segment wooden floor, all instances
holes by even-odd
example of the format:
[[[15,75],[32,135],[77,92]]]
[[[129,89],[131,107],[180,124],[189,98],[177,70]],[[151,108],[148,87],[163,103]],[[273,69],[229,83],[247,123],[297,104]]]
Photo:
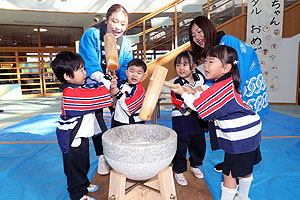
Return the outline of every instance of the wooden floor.
[[[181,186],[177,183],[175,179],[174,178],[177,198],[177,200],[213,200],[213,198],[204,180],[205,179],[199,179],[194,176],[192,172],[191,172],[189,168],[184,174],[188,182],[188,186]],[[97,172],[90,183],[95,184],[99,186],[99,190],[93,193],[89,193],[88,195],[93,197],[97,199],[98,200],[107,200],[108,198],[109,182],[109,175],[99,175]]]

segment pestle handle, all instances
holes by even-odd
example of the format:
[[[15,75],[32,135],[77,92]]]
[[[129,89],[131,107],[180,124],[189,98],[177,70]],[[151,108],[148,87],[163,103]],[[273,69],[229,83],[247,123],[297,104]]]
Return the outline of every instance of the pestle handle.
[[[157,104],[160,93],[167,75],[168,69],[164,67],[160,66],[156,66],[150,78],[150,81],[146,92],[144,101],[141,108],[139,115],[139,118],[145,121],[147,121],[151,120],[151,118]]]
[[[176,84],[171,83],[167,81],[164,81],[163,85],[167,87],[173,88],[174,89],[178,87],[178,85]]]

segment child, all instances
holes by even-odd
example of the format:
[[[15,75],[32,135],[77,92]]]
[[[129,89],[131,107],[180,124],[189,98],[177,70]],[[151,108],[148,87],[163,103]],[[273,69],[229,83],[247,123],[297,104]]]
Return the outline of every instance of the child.
[[[71,199],[74,200],[82,199],[87,200],[95,199],[86,195],[89,192],[95,192],[99,187],[95,185],[90,185],[90,182],[87,176],[90,166],[89,159],[89,137],[93,136],[94,134],[103,132],[107,129],[101,115],[95,115],[95,111],[98,109],[110,106],[112,103],[109,91],[102,82],[95,84],[90,88],[84,86],[86,74],[84,67],[84,61],[80,55],[70,51],[63,51],[58,54],[51,64],[51,66],[56,76],[62,84],[59,88],[63,90],[62,105],[62,112],[56,132],[59,145],[63,154],[64,172],[67,177],[68,191]]]
[[[145,75],[147,68],[146,64],[140,59],[132,59],[128,64],[126,72],[128,79],[123,80],[118,83],[118,87],[111,90],[115,90],[110,92],[116,96],[116,101],[115,110],[113,114],[112,119],[111,128],[116,127],[122,125],[139,123],[142,124],[146,123],[139,118],[139,114],[142,104],[144,100],[145,92],[141,82]]]
[[[173,164],[173,171],[175,171],[175,178],[178,183],[179,184],[184,186],[188,184],[183,174],[183,172],[187,170],[187,162],[186,158],[187,148],[188,148],[190,156],[190,162],[191,170],[197,178],[203,178],[203,174],[198,167],[203,164],[202,162],[204,158],[206,149],[205,137],[204,132],[205,134],[206,123],[200,118],[198,116],[197,112],[193,111],[184,104],[183,100],[180,95],[175,94],[171,91],[171,100],[175,106],[172,110],[172,127],[176,132],[178,136],[177,145],[177,150],[174,158],[172,162]],[[179,77],[173,83],[177,83],[183,86],[189,86],[194,89],[195,89],[203,85],[206,81],[205,77],[201,72],[196,69],[197,64],[197,60],[195,54],[190,51],[184,51],[179,54],[176,58],[174,63],[176,71]],[[199,95],[198,91],[195,95],[198,97]]]
[[[248,199],[248,195],[253,178],[252,177],[253,165],[258,164],[261,160],[261,155],[259,146],[261,138],[261,123],[259,115],[250,108],[244,104],[239,94],[239,89],[240,77],[237,65],[238,56],[235,50],[229,46],[221,45],[212,48],[208,51],[204,67],[206,79],[214,79],[213,85],[207,90],[202,93],[199,98],[195,99],[193,95],[186,93],[180,85],[175,89],[171,89],[177,94],[181,95],[187,105],[197,111],[200,117],[205,120],[213,120],[219,148],[225,151],[223,170],[224,181],[221,185],[222,191],[221,200],[233,200]],[[239,181],[239,190],[237,193],[237,188],[236,177]]]

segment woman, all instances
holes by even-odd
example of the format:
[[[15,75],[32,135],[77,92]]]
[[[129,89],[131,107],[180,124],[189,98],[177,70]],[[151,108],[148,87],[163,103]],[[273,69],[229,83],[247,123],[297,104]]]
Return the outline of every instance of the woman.
[[[203,16],[198,16],[190,23],[189,30],[189,39],[191,44],[192,50],[197,55],[199,59],[205,58],[207,53],[209,49],[216,45],[225,45],[229,46],[233,48],[237,51],[238,57],[238,67],[240,74],[241,79],[240,86],[241,95],[243,102],[261,116],[267,113],[269,109],[269,105],[266,88],[259,62],[257,55],[254,49],[247,45],[237,38],[233,36],[229,35],[225,35],[224,31],[217,32],[214,26],[208,18]],[[222,163],[218,163],[214,169],[220,173],[222,170]],[[214,130],[210,127],[214,125],[213,124],[209,122],[209,130]],[[218,148],[216,146],[213,150]]]
[[[122,36],[126,30],[128,23],[128,13],[124,7],[119,4],[113,4],[108,10],[106,14],[105,20],[101,22],[94,25],[85,32],[82,37],[80,42],[79,49],[79,53],[83,58],[85,62],[85,69],[87,73],[86,76],[91,79],[87,79],[87,85],[89,80],[93,79],[94,80],[99,81],[103,78],[107,71],[104,47],[104,42],[103,38],[106,33],[111,33],[115,36],[118,50],[120,68],[115,73],[118,78],[118,81],[126,79],[126,73],[125,73],[128,64],[133,58],[130,42],[126,38]],[[106,161],[103,155],[102,138],[102,134],[93,137],[93,141],[97,157],[99,156],[98,168],[97,172],[102,175],[109,173],[109,166]],[[102,115],[103,110],[99,110],[101,111],[96,112],[96,115]]]
[[[106,14],[105,20],[101,22],[94,25],[85,32],[82,37],[80,42],[79,49],[79,53],[83,58],[85,62],[85,69],[87,73],[87,76],[89,76],[93,79],[97,80],[101,79],[106,72],[106,64],[104,48],[104,42],[103,38],[106,33],[111,33],[115,36],[118,50],[120,68],[116,71],[116,75],[119,81],[126,78],[125,72],[127,68],[127,65],[133,58],[130,42],[123,35],[127,28],[128,22],[128,13],[124,7],[119,4],[113,4],[108,10]]]

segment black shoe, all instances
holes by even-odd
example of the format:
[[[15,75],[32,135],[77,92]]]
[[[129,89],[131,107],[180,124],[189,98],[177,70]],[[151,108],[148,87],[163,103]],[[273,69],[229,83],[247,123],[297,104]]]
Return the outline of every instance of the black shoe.
[[[0,110],[0,113],[4,112],[4,110]]]
[[[217,172],[222,172],[223,166],[223,162],[219,163],[218,164],[214,166],[214,170]]]

